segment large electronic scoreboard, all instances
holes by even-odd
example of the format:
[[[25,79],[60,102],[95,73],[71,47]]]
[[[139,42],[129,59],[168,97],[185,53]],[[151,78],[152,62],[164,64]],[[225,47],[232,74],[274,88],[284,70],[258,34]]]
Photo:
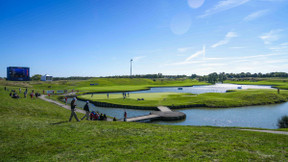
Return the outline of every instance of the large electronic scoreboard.
[[[7,67],[7,80],[14,81],[29,81],[30,79],[30,69],[27,67]]]

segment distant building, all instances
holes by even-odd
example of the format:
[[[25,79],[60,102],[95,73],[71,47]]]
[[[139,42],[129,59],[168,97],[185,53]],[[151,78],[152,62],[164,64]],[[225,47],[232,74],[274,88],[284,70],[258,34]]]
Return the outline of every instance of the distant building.
[[[53,77],[47,74],[46,74],[41,77],[41,81],[52,81],[53,79]]]
[[[29,81],[30,79],[30,68],[28,67],[7,67],[7,80],[12,81]]]

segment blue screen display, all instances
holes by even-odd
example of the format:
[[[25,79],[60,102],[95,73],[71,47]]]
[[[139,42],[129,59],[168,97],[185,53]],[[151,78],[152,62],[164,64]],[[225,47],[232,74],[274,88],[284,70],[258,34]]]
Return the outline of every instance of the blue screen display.
[[[26,81],[30,80],[29,69],[30,68],[20,67],[8,67],[7,70],[7,80],[20,81]]]

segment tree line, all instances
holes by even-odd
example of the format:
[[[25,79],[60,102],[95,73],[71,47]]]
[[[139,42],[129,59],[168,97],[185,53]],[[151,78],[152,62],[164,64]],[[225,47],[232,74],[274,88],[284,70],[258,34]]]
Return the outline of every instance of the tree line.
[[[144,78],[151,79],[166,78],[174,79],[181,78],[185,78],[189,76],[185,75],[164,75],[161,73],[157,73],[159,74],[151,74],[135,75],[123,75],[107,76],[102,78]]]
[[[283,77],[288,77],[288,73],[282,72],[272,72],[264,74],[260,73],[253,73],[253,74],[249,72],[245,73],[244,72],[238,73],[227,73],[223,72],[218,74],[219,73],[214,72],[207,75],[201,76],[195,75],[197,74],[192,74],[191,77],[193,79],[197,79],[200,81],[205,81],[214,84],[217,82],[222,82],[228,79],[233,80],[233,79],[250,78],[268,78],[275,77],[279,78]]]
[[[288,73],[284,72],[280,72],[260,73],[252,73],[248,72],[234,73],[224,73],[226,72],[219,73],[213,72],[215,73],[209,73],[211,74],[200,76],[202,75],[192,74],[191,76],[183,75],[163,75],[162,73],[154,74],[133,75],[119,75],[111,76],[99,77],[102,78],[137,78],[158,79],[162,78],[174,79],[185,78],[196,79],[200,81],[205,81],[213,84],[217,82],[222,82],[228,79],[233,80],[233,79],[248,78],[263,78],[280,77],[278,78],[284,77],[288,77]],[[70,76],[72,77],[54,77],[53,79],[54,81],[61,80],[87,80],[95,77],[93,77],[92,77]],[[31,80],[40,80],[41,76],[40,74],[37,74],[33,76],[32,75]]]

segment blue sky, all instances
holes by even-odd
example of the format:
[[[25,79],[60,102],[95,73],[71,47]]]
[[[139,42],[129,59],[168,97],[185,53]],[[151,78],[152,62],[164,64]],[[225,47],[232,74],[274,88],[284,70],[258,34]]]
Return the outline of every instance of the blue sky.
[[[129,75],[130,59],[133,58],[133,74],[163,73],[167,75],[174,74],[183,74],[190,75],[195,73],[201,75],[216,72],[238,73],[243,72],[288,72],[288,0],[177,0],[63,0],[59,1],[53,0],[0,0],[0,77],[6,77],[6,66],[21,66],[30,67],[31,77],[35,74],[49,74],[57,77],[80,76],[96,76]]]

